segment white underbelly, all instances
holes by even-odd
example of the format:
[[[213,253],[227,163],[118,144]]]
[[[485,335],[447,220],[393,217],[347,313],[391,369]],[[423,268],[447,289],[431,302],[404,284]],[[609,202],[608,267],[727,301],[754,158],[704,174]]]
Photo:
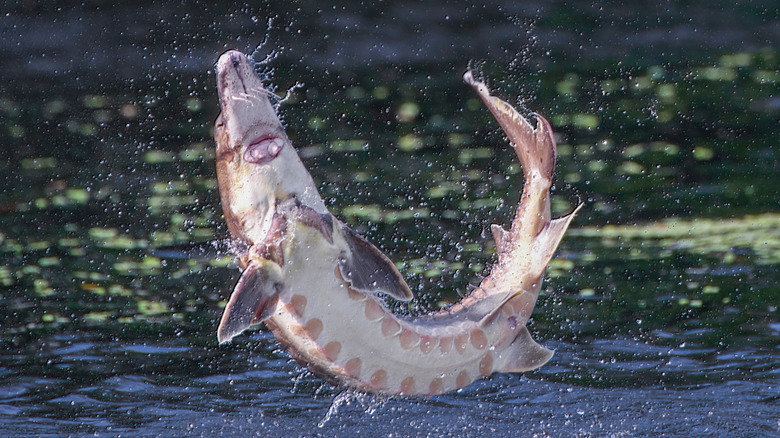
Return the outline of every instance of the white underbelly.
[[[311,367],[344,383],[368,390],[378,390],[409,394],[435,394],[461,388],[491,373],[493,369],[494,353],[489,345],[491,333],[475,328],[473,322],[461,322],[448,326],[440,325],[428,327],[399,319],[382,307],[376,299],[349,290],[345,282],[336,276],[339,248],[330,244],[314,230],[307,227],[297,227],[291,251],[286,252],[285,268],[286,290],[281,295],[270,325],[279,340],[292,349],[292,353]]]

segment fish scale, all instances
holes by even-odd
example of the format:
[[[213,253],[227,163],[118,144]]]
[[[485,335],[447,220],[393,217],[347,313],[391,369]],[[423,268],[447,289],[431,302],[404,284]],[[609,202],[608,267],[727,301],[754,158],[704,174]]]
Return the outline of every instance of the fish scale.
[[[254,324],[264,323],[295,360],[333,383],[364,391],[411,396],[431,396],[463,388],[495,372],[523,372],[547,363],[553,352],[534,342],[525,326],[537,300],[544,270],[576,211],[559,219],[551,219],[549,194],[556,153],[551,128],[538,114],[536,128],[504,101],[491,96],[486,87],[468,72],[463,79],[473,87],[504,130],[523,167],[525,182],[519,207],[509,230],[493,225],[498,260],[491,272],[471,294],[449,309],[416,318],[397,316],[384,305],[383,296],[408,302],[414,296],[390,259],[328,212],[310,176],[287,137],[249,58],[236,51],[225,52],[216,65],[221,112],[215,127],[218,179],[225,218],[232,236],[250,249],[239,257],[244,272],[229,299],[218,330],[219,342],[227,342]]]

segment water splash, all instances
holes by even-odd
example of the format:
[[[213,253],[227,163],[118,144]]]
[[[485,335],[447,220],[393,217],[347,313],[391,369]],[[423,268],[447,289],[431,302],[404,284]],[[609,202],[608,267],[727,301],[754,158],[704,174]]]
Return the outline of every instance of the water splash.
[[[256,56],[260,54],[261,49],[266,46],[270,38],[270,33],[273,28],[273,23],[274,17],[269,17],[267,21],[266,32],[263,41],[259,43],[255,49],[250,56],[251,60],[255,60]],[[277,58],[281,51],[276,50],[272,50],[260,61],[255,61],[256,66],[264,66],[270,64],[273,60]]]
[[[387,399],[376,395],[357,392],[349,390],[346,390],[335,397],[326,414],[318,424],[318,428],[322,428],[333,418],[338,414],[340,409],[344,406],[349,406],[356,404],[363,410],[366,415],[373,415],[387,403]]]

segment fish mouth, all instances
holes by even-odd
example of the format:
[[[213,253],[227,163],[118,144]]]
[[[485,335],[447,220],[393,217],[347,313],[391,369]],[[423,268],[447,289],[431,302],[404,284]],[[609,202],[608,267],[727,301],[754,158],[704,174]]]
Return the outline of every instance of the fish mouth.
[[[273,161],[281,152],[285,144],[284,140],[279,137],[265,137],[261,139],[250,143],[246,148],[243,155],[243,160],[246,162],[261,165],[267,164]]]

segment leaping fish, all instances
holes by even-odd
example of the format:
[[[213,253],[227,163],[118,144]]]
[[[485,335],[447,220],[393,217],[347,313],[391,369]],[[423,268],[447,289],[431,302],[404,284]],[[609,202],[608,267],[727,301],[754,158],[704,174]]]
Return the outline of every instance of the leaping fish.
[[[510,229],[492,225],[498,258],[489,275],[467,296],[448,309],[417,318],[401,317],[389,311],[380,296],[384,295],[406,302],[414,296],[393,262],[366,239],[354,232],[330,213],[285,132],[251,59],[238,51],[229,51],[219,58],[216,68],[221,113],[215,124],[218,183],[225,220],[232,236],[249,249],[237,257],[243,272],[228,301],[217,332],[218,342],[225,343],[255,324],[264,323],[295,360],[332,383],[366,392],[408,396],[431,396],[461,389],[495,372],[512,373],[535,369],[546,363],[554,353],[533,340],[526,326],[540,291],[543,273],[576,211],[557,219],[551,219],[549,192],[557,154],[552,129],[543,117],[535,113],[536,128],[506,102],[492,96],[485,85],[467,71],[463,80],[473,88],[501,126],[522,165],[525,180],[520,203]]]

